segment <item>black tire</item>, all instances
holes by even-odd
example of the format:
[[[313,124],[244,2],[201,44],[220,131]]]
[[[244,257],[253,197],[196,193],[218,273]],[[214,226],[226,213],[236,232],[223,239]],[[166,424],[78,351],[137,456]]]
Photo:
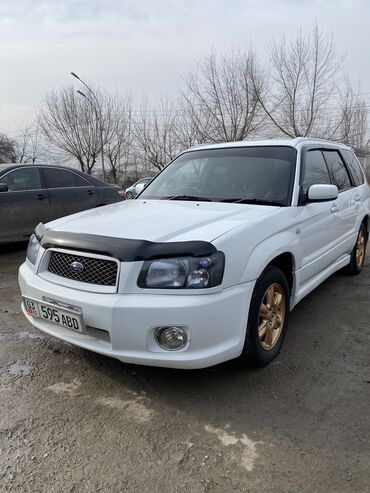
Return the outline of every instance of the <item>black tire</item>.
[[[287,331],[289,313],[290,309],[290,289],[286,278],[282,271],[276,267],[272,266],[268,266],[261,275],[256,282],[251,301],[250,306],[244,347],[240,358],[247,363],[256,366],[264,366],[269,364],[277,355],[280,351]],[[266,295],[268,289],[273,286],[279,286],[281,292],[284,296],[281,301],[281,306],[284,307],[284,315],[276,340],[271,348],[267,349],[263,346],[264,342],[260,339],[259,330],[260,325],[264,319],[260,317],[261,304],[267,300]],[[265,306],[271,306],[264,303]],[[273,331],[278,329],[272,329]]]
[[[362,223],[357,238],[356,243],[351,253],[351,257],[350,262],[344,269],[345,272],[350,275],[355,275],[359,274],[362,270],[364,264],[366,253],[366,249],[368,237],[368,233],[366,227],[364,223]],[[364,238],[363,253],[361,260],[359,261],[357,254],[358,254],[358,250],[359,244],[361,237]]]
[[[135,197],[134,196],[132,192],[127,192],[126,194],[126,198],[127,200],[131,200]]]

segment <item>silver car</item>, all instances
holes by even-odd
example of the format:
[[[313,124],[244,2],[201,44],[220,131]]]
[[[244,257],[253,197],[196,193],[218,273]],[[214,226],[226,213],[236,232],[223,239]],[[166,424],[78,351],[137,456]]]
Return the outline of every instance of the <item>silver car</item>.
[[[125,190],[126,199],[134,199],[149,183],[153,178],[154,177],[146,177],[141,179]]]

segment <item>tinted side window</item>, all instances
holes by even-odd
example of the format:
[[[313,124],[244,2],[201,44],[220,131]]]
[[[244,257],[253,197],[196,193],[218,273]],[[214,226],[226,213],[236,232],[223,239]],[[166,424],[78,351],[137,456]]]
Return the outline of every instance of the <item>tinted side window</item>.
[[[0,182],[8,185],[8,191],[20,191],[40,189],[42,188],[40,175],[39,168],[22,168],[14,170],[2,177],[0,177]]]
[[[329,174],[327,166],[321,151],[319,150],[313,150],[307,152],[303,171],[303,175],[301,179],[301,183],[304,193],[308,192],[311,185],[318,184],[329,184],[331,183]]]
[[[364,183],[364,177],[361,166],[360,165],[355,155],[352,151],[348,150],[342,150],[341,152],[352,174],[355,184],[355,186],[359,186]]]
[[[329,150],[324,150],[323,153],[328,166],[331,177],[333,183],[337,186],[338,190],[343,190],[351,187],[351,181],[345,166],[338,152]]]
[[[46,168],[42,171],[44,171],[46,183],[47,188],[60,188],[71,187],[88,186],[90,185],[87,181],[80,177],[76,174],[67,170]]]

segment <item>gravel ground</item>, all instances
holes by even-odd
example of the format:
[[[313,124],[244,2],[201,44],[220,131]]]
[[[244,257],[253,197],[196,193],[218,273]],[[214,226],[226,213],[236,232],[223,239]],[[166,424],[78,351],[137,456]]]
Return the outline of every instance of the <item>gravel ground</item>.
[[[129,365],[79,349],[43,334],[29,324],[21,314],[17,270],[25,255],[24,244],[0,249],[0,491],[35,492],[248,492],[370,492],[370,302],[370,268],[368,264],[360,276],[348,277],[340,273],[331,278],[298,305],[291,315],[290,327],[282,355],[267,368],[256,370],[246,369],[236,361],[205,370],[189,371],[170,370]]]

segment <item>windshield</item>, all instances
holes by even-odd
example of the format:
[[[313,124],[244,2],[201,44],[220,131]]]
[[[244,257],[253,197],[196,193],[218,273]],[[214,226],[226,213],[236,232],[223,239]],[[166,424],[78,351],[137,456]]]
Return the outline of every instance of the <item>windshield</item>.
[[[152,199],[195,200],[237,202],[251,203],[255,202],[280,205],[289,205],[295,168],[296,152],[294,148],[286,146],[256,146],[257,147],[222,148],[203,150],[189,151],[181,155],[168,165],[143,191],[139,198]]]

